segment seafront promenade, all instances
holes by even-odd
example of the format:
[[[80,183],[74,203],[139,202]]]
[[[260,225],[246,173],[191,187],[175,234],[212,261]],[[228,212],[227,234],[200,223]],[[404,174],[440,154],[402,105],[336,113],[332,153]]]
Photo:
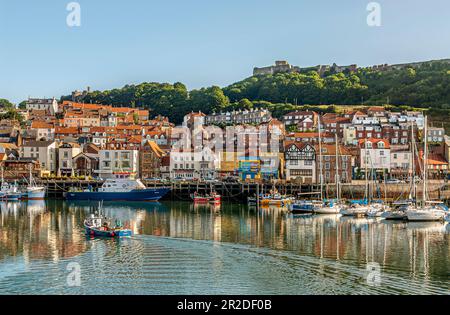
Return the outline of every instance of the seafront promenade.
[[[168,200],[181,201],[190,199],[190,195],[196,192],[201,193],[207,193],[213,190],[219,193],[226,201],[233,202],[242,202],[246,201],[247,197],[260,193],[268,193],[275,188],[280,193],[285,195],[302,196],[306,199],[313,198],[317,198],[320,188],[320,184],[302,184],[290,183],[279,181],[271,183],[241,182],[230,183],[217,181],[213,182],[198,182],[192,181],[178,182],[167,182],[143,181],[147,187],[171,187],[171,192],[163,199]],[[37,182],[47,187],[47,197],[58,199],[63,198],[63,193],[72,190],[84,190],[90,187],[96,189],[102,185],[104,181],[92,180],[55,180],[41,180]],[[384,199],[390,202],[403,199],[408,199],[411,187],[409,183],[389,184],[377,183],[371,185],[372,195],[379,199]],[[428,185],[429,197],[434,200],[443,200],[450,203],[450,184],[443,181],[437,181],[430,180]],[[341,194],[343,199],[357,199],[364,198],[366,188],[363,180],[340,185]],[[335,198],[335,184],[324,185],[324,195],[329,198]],[[422,185],[418,184],[417,189],[419,199],[422,194]]]

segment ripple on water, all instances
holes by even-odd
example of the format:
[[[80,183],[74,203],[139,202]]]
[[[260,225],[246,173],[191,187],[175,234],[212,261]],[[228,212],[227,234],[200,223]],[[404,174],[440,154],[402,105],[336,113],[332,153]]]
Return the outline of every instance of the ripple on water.
[[[95,240],[89,242],[89,251],[73,259],[54,262],[42,260],[31,261],[27,266],[13,274],[0,278],[0,293],[5,294],[234,294],[385,294],[450,294],[448,286],[438,281],[424,281],[423,277],[410,278],[405,271],[383,272],[381,286],[369,286],[366,282],[366,270],[354,265],[333,260],[299,255],[289,251],[279,251],[245,245],[178,239],[160,238],[149,236],[139,236],[119,241]],[[77,288],[69,288],[66,281],[68,273],[66,269],[68,262],[78,262],[81,267],[81,276],[82,286]]]

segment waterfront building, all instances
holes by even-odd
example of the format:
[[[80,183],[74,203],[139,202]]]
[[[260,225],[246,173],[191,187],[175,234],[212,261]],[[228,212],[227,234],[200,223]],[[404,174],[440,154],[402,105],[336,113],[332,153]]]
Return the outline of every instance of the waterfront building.
[[[243,181],[253,180],[257,180],[261,179],[261,162],[259,158],[255,156],[239,156],[237,157],[238,161],[238,170],[239,178]]]
[[[284,160],[284,153],[274,152],[260,152],[258,157],[260,161],[260,175],[263,180],[268,180],[279,179],[284,178],[285,163]]]
[[[81,152],[73,158],[73,162],[74,170],[76,176],[92,176],[90,177],[96,176],[95,172],[99,170],[99,154],[85,152]]]
[[[124,143],[122,142],[112,141],[107,143],[106,148],[99,150],[99,176],[102,178],[111,178],[115,174],[121,173],[135,175],[139,176],[139,155],[140,143],[138,144],[129,141]]]
[[[306,184],[311,184],[316,183],[316,151],[313,145],[308,143],[300,142],[287,142],[285,145],[285,175],[287,181],[293,181]]]
[[[443,155],[435,153],[430,153],[428,160],[427,167],[428,165],[428,174],[429,178],[440,179],[444,178],[448,175],[449,167],[449,162],[445,159]]]
[[[162,159],[166,153],[158,146],[157,142],[146,140],[144,144],[141,147],[139,160],[140,162],[140,176],[145,179],[146,178],[157,178],[161,177],[161,165]]]
[[[390,156],[390,170],[391,176],[400,179],[408,179],[412,175],[411,171],[412,161],[412,154],[411,150],[408,145],[402,146],[397,146],[391,145]]]
[[[319,144],[316,144],[315,146],[316,156],[315,154],[316,159],[315,163],[316,169],[316,183],[320,183],[320,164],[322,163],[323,184],[336,183],[336,152],[336,144],[322,144],[322,153],[320,158]],[[352,178],[352,169],[353,171],[352,162],[352,155],[350,151],[348,151],[346,147],[342,145],[338,145],[339,152],[338,164],[339,170],[338,174],[340,183],[347,183],[351,182]]]
[[[369,172],[373,172],[383,174],[388,174],[390,171],[391,164],[390,160],[391,158],[389,141],[384,139],[376,139],[372,138],[368,139],[363,139],[359,140],[360,156],[360,169],[363,173],[367,167]]]
[[[75,175],[75,169],[76,165],[73,162],[74,157],[78,156],[82,152],[81,147],[78,143],[74,143],[66,142],[68,143],[63,143],[59,146],[58,155],[58,173],[62,176],[70,176]]]
[[[39,161],[41,173],[41,176],[47,176],[57,171],[57,145],[55,141],[51,140],[52,141],[32,141],[24,143],[20,149],[20,157],[23,158],[36,159],[34,160]]]
[[[2,166],[4,175],[4,179],[8,180],[9,179],[16,179],[29,178],[30,168],[31,170],[32,176],[36,178],[41,176],[41,171],[39,161],[33,158],[7,158],[0,153],[0,165]]]

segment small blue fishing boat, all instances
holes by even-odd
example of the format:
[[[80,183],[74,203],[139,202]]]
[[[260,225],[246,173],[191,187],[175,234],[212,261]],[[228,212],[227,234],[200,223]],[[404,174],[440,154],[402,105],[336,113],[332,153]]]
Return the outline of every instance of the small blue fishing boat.
[[[310,213],[314,213],[314,211],[323,203],[319,201],[301,200],[295,200],[289,207],[290,212],[294,213],[295,214]]]
[[[108,218],[92,215],[88,218],[84,221],[85,231],[86,229],[86,234],[95,237],[128,237],[132,236],[132,231],[128,229],[123,228],[122,224],[117,220],[113,226]]]

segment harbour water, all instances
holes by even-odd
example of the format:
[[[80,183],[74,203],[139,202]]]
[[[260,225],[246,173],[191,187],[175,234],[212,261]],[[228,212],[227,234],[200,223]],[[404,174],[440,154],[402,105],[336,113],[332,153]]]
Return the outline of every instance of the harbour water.
[[[0,204],[0,294],[234,294],[450,294],[450,225],[442,223],[414,223],[386,221],[378,219],[359,219],[335,216],[294,216],[281,209],[257,209],[238,204],[224,204],[219,208],[199,207],[184,202],[152,203],[103,203],[102,211],[105,215],[119,219],[134,232],[134,237],[123,239],[95,239],[85,236],[83,225],[84,218],[99,210],[99,204],[88,202],[67,202],[50,200]],[[74,270],[79,273],[80,284],[71,282]]]

